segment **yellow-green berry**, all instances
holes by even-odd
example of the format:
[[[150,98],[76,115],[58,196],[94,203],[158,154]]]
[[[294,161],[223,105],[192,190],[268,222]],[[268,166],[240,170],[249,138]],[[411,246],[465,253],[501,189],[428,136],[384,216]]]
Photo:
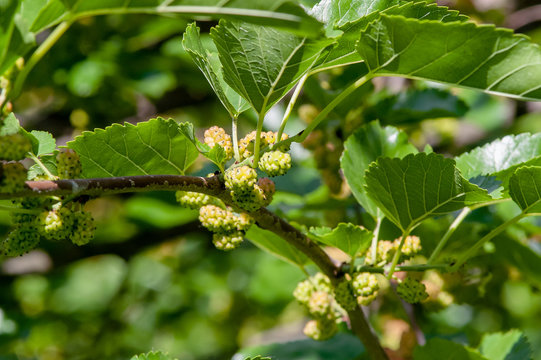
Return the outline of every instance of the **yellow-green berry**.
[[[407,236],[404,242],[403,246],[401,250],[402,255],[403,255],[408,258],[418,253],[422,250],[420,239],[419,237],[415,236]],[[395,245],[398,249],[398,246],[401,240],[401,238],[399,238],[395,240]]]
[[[306,281],[299,282],[293,293],[293,295],[297,300],[300,304],[307,306],[314,291],[314,286],[310,280],[304,280]]]
[[[259,177],[257,186],[262,190],[264,195],[264,199],[263,206],[265,206],[269,205],[272,201],[273,196],[275,192],[275,185],[273,181],[268,178],[260,178]]]
[[[316,320],[312,320],[308,322],[305,326],[303,331],[306,336],[318,341],[323,341],[329,339],[336,334],[337,330],[337,326],[335,320],[325,320],[320,319]]]
[[[374,265],[383,265],[391,261],[393,256],[396,251],[397,247],[397,243],[386,240],[380,240],[377,245],[376,258],[374,261],[372,254],[372,249],[370,248],[367,250],[365,258],[365,264]]]
[[[27,178],[27,171],[23,165],[18,162],[11,162],[7,163],[2,163],[2,171],[0,175],[0,192],[16,192],[24,190],[25,186],[25,182]]]
[[[242,213],[238,215],[228,210],[226,210],[214,205],[205,205],[200,208],[199,215],[199,219],[203,226],[207,228],[210,231],[217,233],[229,233],[248,230],[253,223],[253,219],[249,215]]]
[[[196,192],[184,191],[177,191],[175,195],[176,195],[176,199],[178,203],[182,206],[187,207],[193,209],[198,209],[203,206],[212,203],[211,197],[208,195]]]
[[[358,273],[354,275],[352,282],[352,288],[356,297],[357,297],[357,302],[361,305],[367,305],[371,303],[375,298],[379,289],[379,284],[375,275],[370,273]]]
[[[211,149],[216,145],[221,146],[224,150],[226,154],[226,160],[232,159],[233,153],[233,147],[231,137],[229,134],[227,134],[223,128],[217,126],[213,126],[205,131],[204,136],[204,141]]]
[[[271,177],[283,175],[288,172],[291,167],[291,156],[287,153],[280,151],[270,151],[263,154],[263,155],[259,161],[259,168]]]
[[[426,290],[426,286],[422,283],[408,276],[407,278],[397,285],[397,292],[399,296],[407,302],[412,304],[416,303],[421,302],[428,298],[428,294]]]
[[[80,178],[82,170],[79,156],[74,150],[70,149],[66,149],[60,152],[59,152],[56,158],[57,162],[57,174],[60,179],[73,179]]]
[[[67,239],[71,234],[73,227],[73,217],[70,210],[66,208],[61,208],[58,210],[43,211],[38,218],[38,229],[43,237],[49,240],[55,240],[57,241]]]
[[[29,139],[24,135],[19,133],[15,133],[15,134],[0,136],[0,160],[21,160],[25,158],[27,153],[32,150],[32,145]]]
[[[312,292],[311,296],[308,302],[307,307],[310,314],[317,318],[323,317],[331,313],[332,309],[332,298],[328,292],[322,291],[316,291]]]
[[[213,243],[215,247],[221,250],[228,251],[232,250],[238,247],[242,243],[243,239],[243,233],[239,231],[231,233],[217,233],[213,234]]]

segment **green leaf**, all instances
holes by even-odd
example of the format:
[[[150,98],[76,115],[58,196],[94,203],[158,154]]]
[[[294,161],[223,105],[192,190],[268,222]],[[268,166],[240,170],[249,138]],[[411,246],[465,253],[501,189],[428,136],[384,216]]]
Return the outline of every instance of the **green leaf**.
[[[273,359],[302,360],[346,360],[359,359],[362,354],[366,353],[358,338],[350,334],[344,333],[339,333],[328,341],[316,341],[311,339],[257,346],[240,350],[232,359],[243,359],[249,356],[255,356],[262,353],[266,354]]]
[[[285,261],[297,266],[304,266],[308,261],[307,256],[302,253],[279,236],[269,231],[260,228],[256,226],[252,226],[246,234],[246,238],[249,240],[261,249]]]
[[[398,15],[408,18],[440,21],[445,23],[459,21],[464,21],[468,19],[467,17],[459,14],[458,11],[449,10],[445,7],[439,7],[435,4],[428,4],[424,2],[407,2],[400,6],[390,6],[397,3],[395,0],[376,0],[374,1],[361,1],[363,10],[358,13],[360,17],[354,20],[353,12],[349,11],[344,19],[349,22],[340,21],[340,14],[335,12],[333,16],[328,18],[323,14],[316,12],[316,16],[324,20],[332,21],[332,19],[338,19],[339,23],[339,29],[343,34],[338,37],[336,46],[330,51],[323,64],[319,65],[318,70],[355,63],[362,62],[363,59],[354,47],[359,38],[359,34],[363,31],[370,22],[376,20],[381,14]],[[338,8],[342,11],[346,12],[347,4],[350,0],[339,1]],[[380,10],[386,8],[381,11],[371,11],[371,9]]]
[[[204,48],[199,35],[199,28],[193,23],[186,28],[183,39],[183,47],[190,55],[207,80],[222,103],[232,117],[236,117],[241,113],[249,108],[249,104],[225,82],[223,78],[222,69],[217,52]]]
[[[484,336],[479,347],[479,351],[489,360],[528,360],[533,358],[532,350],[527,339],[521,331],[517,330],[512,330],[505,333],[500,333],[488,334]]]
[[[105,129],[97,129],[92,132],[85,132],[66,145],[76,151],[80,156],[83,171],[81,175],[85,178],[141,175],[182,175],[198,156],[197,150],[187,137],[181,132],[177,123],[171,119],[156,118],[134,125],[127,123],[125,125],[115,124]]]
[[[10,113],[3,121],[4,122],[0,122],[0,136],[12,135],[17,133],[22,130],[21,129],[18,119],[15,117],[14,113]]]
[[[225,81],[238,93],[244,97],[258,113],[265,113],[294,87],[298,80],[316,64],[324,50],[333,41],[328,39],[315,41],[303,38],[268,27],[264,27],[250,24],[225,21],[220,21],[219,25],[211,30],[211,35],[216,45],[223,68]]]
[[[449,92],[438,89],[430,88],[419,90],[411,90],[390,96],[377,102],[376,106],[365,110],[365,118],[371,118],[378,119],[387,124],[398,124],[419,122],[426,119],[430,119],[456,117],[461,117],[467,112],[468,108],[465,102]]]
[[[527,166],[517,169],[509,181],[509,193],[513,201],[518,204],[524,213],[537,213],[541,212],[541,167],[535,166]]]
[[[428,341],[427,344],[422,347],[416,347],[414,351],[413,358],[415,360],[432,360],[436,359],[441,360],[491,360],[484,357],[475,350],[451,341],[442,339],[435,338]]]
[[[371,232],[364,228],[350,223],[339,223],[337,227],[333,229],[326,227],[321,227],[311,228],[310,231],[312,235],[316,236],[319,241],[327,245],[336,247],[353,257],[366,250],[370,245],[373,235]]]
[[[486,191],[470,183],[462,177],[453,160],[434,153],[428,154],[420,153],[415,155],[411,154],[402,159],[381,158],[371,165],[365,175],[366,189],[368,194],[389,219],[402,230],[411,229],[428,217],[441,215],[456,211],[468,206],[492,200]]]
[[[366,16],[371,13],[379,12],[400,3],[399,0],[332,0],[330,1],[321,1],[313,7],[309,13],[325,24],[338,28],[348,23],[356,21]]]
[[[220,146],[216,144],[212,149],[206,144],[200,141],[195,135],[193,124],[187,122],[179,124],[180,131],[193,144],[200,153],[215,164],[221,169],[225,162],[227,155],[224,149]]]
[[[465,178],[469,179],[481,175],[493,175],[508,170],[512,170],[510,177],[516,168],[535,157],[541,156],[541,134],[533,134],[525,133],[523,134],[506,136],[472,150],[459,156],[455,159],[457,168],[459,169]]]
[[[58,175],[57,170],[56,157],[56,153],[49,155],[44,155],[40,156],[40,160],[43,165],[47,168],[52,175]],[[38,164],[33,164],[28,170],[28,179],[32,179],[37,176],[46,175],[44,171]]]
[[[53,136],[49,133],[44,131],[38,131],[34,130],[30,132],[32,144],[32,151],[34,155],[39,156],[52,153],[56,148],[56,141]]]
[[[370,164],[375,161],[380,157],[385,157],[400,158],[412,153],[418,153],[417,149],[408,142],[408,138],[406,134],[393,127],[383,127],[376,121],[363,126],[350,136],[344,144],[345,149],[341,158],[341,166],[347,181],[357,201],[375,218],[380,216],[377,205],[366,194],[364,174]]]
[[[178,360],[168,354],[158,351],[156,352],[152,351],[145,354],[142,354],[134,356],[129,360]]]
[[[439,21],[410,19],[401,16],[382,14],[378,19],[370,23],[362,33],[357,49],[373,74],[390,76],[398,75],[410,78],[431,80],[458,86],[483,90],[490,93],[500,94],[522,99],[541,100],[541,51],[538,45],[531,43],[526,36],[516,35],[510,30],[466,22],[443,23]]]

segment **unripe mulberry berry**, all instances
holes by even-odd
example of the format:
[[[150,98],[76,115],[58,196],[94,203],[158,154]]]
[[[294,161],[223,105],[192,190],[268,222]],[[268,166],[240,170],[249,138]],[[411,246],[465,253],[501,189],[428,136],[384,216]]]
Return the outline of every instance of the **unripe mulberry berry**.
[[[253,223],[253,219],[248,215],[243,213],[238,215],[228,210],[226,210],[214,205],[206,205],[200,208],[199,219],[203,226],[207,228],[210,231],[217,233],[229,233],[248,230]]]
[[[74,150],[70,149],[66,149],[58,153],[56,160],[57,160],[57,172],[60,179],[75,179],[80,177],[82,171],[80,159],[78,154]]]
[[[204,136],[204,141],[211,149],[216,145],[221,146],[224,150],[226,154],[226,161],[232,158],[233,154],[233,147],[231,137],[229,134],[227,134],[223,128],[217,126],[213,126],[205,131]]]
[[[357,298],[357,302],[362,305],[367,305],[371,303],[375,298],[379,289],[379,286],[376,275],[369,273],[359,273],[354,276],[352,283],[352,287]]]
[[[353,310],[357,307],[357,303],[356,298],[353,294],[353,290],[350,281],[341,281],[334,289],[334,296],[336,301],[341,307],[347,311]]]
[[[212,203],[211,197],[208,195],[196,192],[184,191],[177,191],[175,195],[177,201],[181,206],[186,207],[193,209],[198,209],[203,206]]]
[[[228,251],[232,250],[238,247],[242,243],[243,239],[243,233],[239,231],[231,233],[217,233],[213,234],[213,243],[215,247],[221,250]]]
[[[227,170],[224,175],[225,184],[226,188],[232,191],[240,191],[250,192],[253,188],[257,181],[257,174],[256,170],[248,166],[241,166],[231,169]]]
[[[89,212],[82,211],[76,211],[71,214],[72,230],[70,236],[70,240],[76,245],[80,246],[84,245],[88,243],[93,239],[95,230],[94,220]]]
[[[17,162],[11,162],[2,164],[2,174],[0,178],[0,192],[17,192],[25,189],[25,182],[27,178],[27,171],[21,163]]]
[[[291,156],[287,153],[279,151],[271,151],[264,153],[259,162],[259,168],[271,177],[283,175],[291,168]]]
[[[310,124],[316,117],[319,113],[320,112],[317,107],[311,104],[304,104],[298,107],[298,113],[301,120],[303,120],[306,124]]]
[[[336,334],[337,330],[337,326],[335,321],[331,320],[323,320],[319,319],[317,320],[312,320],[308,322],[305,326],[303,331],[306,336],[318,341],[322,341],[327,340]]]
[[[24,135],[19,133],[15,133],[10,135],[0,136],[0,160],[21,160],[25,158],[27,153],[32,150],[32,145],[29,139]]]
[[[365,258],[365,264],[383,265],[391,261],[394,254],[397,248],[397,243],[386,240],[380,240],[377,245],[376,258],[374,261],[372,254],[372,248],[368,249]]]
[[[328,292],[322,291],[316,291],[311,293],[312,294],[308,302],[307,306],[309,313],[315,317],[321,318],[326,316],[331,313],[332,309],[332,298]]]
[[[401,251],[402,255],[409,258],[410,257],[420,252],[422,248],[420,242],[420,238],[416,236],[407,236],[405,240]],[[396,248],[398,248],[401,238],[399,238],[394,241]]]
[[[397,287],[397,292],[399,296],[407,302],[412,304],[424,301],[428,297],[428,293],[426,291],[426,286],[422,283],[410,277],[408,277],[400,283]]]
[[[238,145],[239,149],[239,153],[242,160],[247,158],[253,155],[254,151],[255,141],[257,132],[255,131],[251,131],[253,132],[248,133],[245,137],[240,140]]]
[[[43,211],[38,218],[38,229],[42,236],[49,240],[55,240],[57,241],[67,239],[70,235],[73,229],[73,217],[70,209],[64,208],[60,208],[59,210]]]
[[[40,240],[40,236],[36,228],[32,226],[19,226],[10,232],[7,237],[0,245],[0,251],[4,256],[8,256],[13,257],[22,255],[28,252],[38,246]]]
[[[263,192],[265,199],[263,206],[265,206],[269,205],[272,201],[273,196],[275,192],[275,185],[273,181],[268,178],[260,178],[257,185],[260,187]]]
[[[308,302],[309,302],[313,292],[314,292],[314,286],[310,280],[304,280],[306,281],[299,282],[296,287],[293,293],[293,295],[298,302],[303,305],[308,306]]]

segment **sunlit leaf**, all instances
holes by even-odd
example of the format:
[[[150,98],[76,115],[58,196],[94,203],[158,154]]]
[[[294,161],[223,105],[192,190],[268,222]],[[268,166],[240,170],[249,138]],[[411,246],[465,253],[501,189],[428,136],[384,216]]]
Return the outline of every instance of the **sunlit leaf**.
[[[315,236],[316,236],[319,241],[327,245],[336,247],[353,257],[366,250],[370,245],[373,236],[372,232],[360,226],[348,223],[339,223],[337,227],[333,229],[326,227],[318,227],[310,229],[310,233]]]

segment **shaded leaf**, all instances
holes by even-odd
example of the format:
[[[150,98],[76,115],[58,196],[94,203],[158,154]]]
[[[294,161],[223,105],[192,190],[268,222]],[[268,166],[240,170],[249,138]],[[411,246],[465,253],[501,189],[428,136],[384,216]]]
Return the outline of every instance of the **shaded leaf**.
[[[484,336],[479,347],[479,351],[489,360],[527,360],[532,359],[532,349],[527,339],[521,331],[517,330],[512,330],[505,333],[500,333],[488,334]]]
[[[318,227],[310,229],[310,233],[315,236],[316,236],[319,241],[327,245],[336,247],[353,257],[367,249],[370,245],[373,235],[370,231],[360,226],[349,223],[339,223],[337,227],[333,229],[326,227]]]
[[[541,285],[541,256],[529,247],[519,242],[509,238],[503,237],[497,237],[492,240],[496,248],[495,254],[499,259],[499,261],[506,262],[520,270],[521,273],[530,280],[538,284],[538,286]]]
[[[363,126],[350,136],[344,144],[345,149],[341,158],[341,166],[347,181],[357,201],[374,217],[379,217],[378,208],[374,202],[366,194],[364,174],[370,164],[375,161],[380,157],[385,157],[400,158],[412,153],[418,153],[417,149],[408,142],[408,138],[406,134],[393,127],[383,127],[376,121]]]
[[[513,201],[518,204],[524,213],[536,213],[541,212],[541,167],[536,166],[534,167],[526,166],[518,169],[510,179],[509,182],[509,193]]]
[[[221,63],[219,61],[217,52],[212,52],[208,49],[205,49],[200,39],[199,28],[193,23],[187,27],[183,37],[183,44],[184,48],[190,55],[207,80],[222,103],[232,117],[236,117],[241,113],[249,108],[249,104],[228,85],[223,78]]]
[[[311,339],[257,346],[240,350],[231,360],[243,360],[245,357],[263,353],[274,359],[301,360],[349,360],[359,358],[365,351],[362,345],[356,337],[350,334],[344,333],[339,333],[328,341],[316,341]]]
[[[332,41],[328,39],[322,40],[310,40],[277,30],[273,28],[221,20],[219,25],[211,30],[211,35],[216,45],[223,68],[225,81],[238,93],[244,97],[258,113],[265,113],[294,87],[298,80],[316,64],[324,50]]]
[[[432,360],[436,359],[441,360],[489,360],[481,355],[475,350],[451,341],[443,339],[434,338],[429,340],[423,347],[416,347],[414,351],[413,358],[415,360]]]
[[[511,30],[494,28],[494,26],[478,25],[468,22],[443,23],[439,21],[421,21],[417,19],[408,19],[401,16],[381,14],[379,18],[369,24],[362,34],[357,46],[358,51],[367,64],[372,73],[379,75],[398,75],[410,78],[431,80],[453,85],[483,90],[490,93],[501,94],[521,99],[541,99],[541,50],[539,46],[529,41],[527,37],[513,34]]]
[[[402,159],[381,158],[371,165],[365,175],[367,193],[390,220],[403,230],[410,229],[429,217],[450,213],[471,205],[481,203],[492,199],[486,191],[470,183],[462,177],[453,160],[434,153],[428,154],[420,153],[415,155],[411,154]]]
[[[304,266],[308,261],[307,256],[302,253],[279,236],[269,231],[260,228],[254,225],[250,229],[246,234],[246,238],[256,245],[256,246],[269,253],[296,266]]]
[[[115,124],[105,129],[97,129],[92,132],[85,132],[66,145],[76,151],[80,156],[83,171],[81,175],[85,178],[142,175],[182,175],[185,171],[195,160],[198,154],[197,149],[184,134],[180,132],[178,124],[171,119],[156,118],[134,125],[127,123],[125,125]]]
[[[468,109],[466,103],[456,96],[447,91],[432,88],[419,90],[411,90],[394,95],[388,97],[379,101],[374,107],[365,111],[365,117],[369,118],[378,119],[387,124],[411,123],[429,119],[456,117],[464,116]]]

